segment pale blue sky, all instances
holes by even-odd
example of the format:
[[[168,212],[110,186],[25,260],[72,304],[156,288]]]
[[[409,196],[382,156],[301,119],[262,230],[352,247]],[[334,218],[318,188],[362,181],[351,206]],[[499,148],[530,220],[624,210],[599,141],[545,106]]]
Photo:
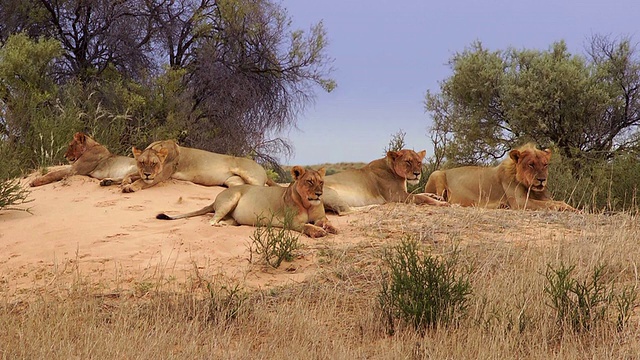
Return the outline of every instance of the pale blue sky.
[[[640,42],[640,0],[542,0],[438,1],[416,0],[381,1],[317,0],[281,0],[292,19],[294,28],[308,29],[311,24],[322,20],[329,37],[328,54],[335,59],[333,77],[338,83],[338,88],[329,94],[318,88],[316,101],[298,118],[298,129],[286,134],[295,147],[295,154],[285,163],[307,165],[356,161],[367,162],[380,157],[392,134],[401,129],[406,132],[407,147],[417,150],[426,149],[429,157],[433,148],[427,130],[431,120],[425,112],[423,101],[427,90],[438,91],[438,83],[452,74],[447,62],[454,53],[461,51],[478,39],[490,50],[502,50],[509,47],[546,50],[554,41],[565,40],[572,53],[583,54],[589,37],[594,34],[616,37],[630,36],[634,42]]]

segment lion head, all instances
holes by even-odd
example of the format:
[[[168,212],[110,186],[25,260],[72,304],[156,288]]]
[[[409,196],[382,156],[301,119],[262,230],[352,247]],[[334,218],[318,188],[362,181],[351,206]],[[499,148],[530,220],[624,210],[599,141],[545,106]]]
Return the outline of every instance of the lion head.
[[[404,149],[397,151],[391,151],[387,152],[387,161],[392,170],[400,177],[406,179],[408,183],[414,185],[418,183],[420,179],[422,170],[422,162],[426,154],[425,149],[417,153],[412,150]]]
[[[71,142],[69,143],[68,148],[65,154],[65,158],[71,163],[75,162],[79,158],[84,154],[91,142],[94,142],[90,137],[85,134],[81,132],[76,132]]]
[[[147,183],[152,183],[154,179],[163,169],[164,162],[170,151],[166,148],[161,148],[157,150],[156,149],[148,148],[143,151],[132,146],[132,152],[135,159],[138,170],[142,180]]]
[[[318,169],[320,170],[305,169],[300,166],[295,166],[290,170],[295,183],[295,190],[300,196],[305,207],[306,208],[312,206],[320,205],[323,192],[325,170],[324,168]]]
[[[552,153],[550,149],[540,150],[536,148],[533,144],[528,144],[520,148],[509,151],[509,157],[513,162],[513,167],[515,171],[515,177],[517,181],[533,191],[540,192],[545,191],[548,177],[548,166]]]

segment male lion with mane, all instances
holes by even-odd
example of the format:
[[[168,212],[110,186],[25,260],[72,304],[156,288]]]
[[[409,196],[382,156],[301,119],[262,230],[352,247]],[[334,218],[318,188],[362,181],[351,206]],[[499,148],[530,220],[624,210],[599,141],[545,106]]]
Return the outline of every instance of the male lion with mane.
[[[531,142],[521,147],[510,151],[509,157],[496,167],[467,166],[443,170],[434,171],[430,176],[425,187],[425,192],[432,192],[441,196],[452,204],[458,204],[462,206],[476,206],[488,208],[504,208],[537,210],[544,209],[563,211],[578,211],[563,201],[554,201],[547,192],[548,166],[552,153],[550,149],[540,150]]]
[[[172,216],[163,213],[156,215],[157,219],[172,220],[202,215],[213,212],[215,216],[209,221],[213,225],[230,224],[228,225],[246,225],[255,226],[257,222],[271,220],[273,226],[284,227],[285,218],[287,214],[293,214],[291,229],[315,238],[325,236],[329,233],[337,234],[337,230],[332,226],[326,216],[322,203],[324,168],[317,171],[313,170],[306,170],[299,166],[294,166],[291,171],[294,181],[290,183],[288,187],[275,186],[271,187],[248,185],[241,185],[226,189],[220,193],[212,204],[194,212]]]
[[[354,207],[362,207],[383,204],[390,202],[404,202],[442,206],[448,206],[449,204],[436,198],[433,194],[408,194],[406,183],[417,184],[420,178],[422,170],[422,162],[426,154],[425,149],[417,153],[412,150],[405,149],[397,151],[389,151],[384,158],[375,160],[359,169],[350,169],[325,177],[324,208],[342,215],[352,212]]]
[[[35,187],[62,180],[64,178],[73,175],[85,175],[102,180],[101,185],[108,185],[122,182],[123,178],[137,174],[136,162],[134,158],[112,154],[106,147],[100,144],[87,135],[81,132],[76,132],[68,147],[64,157],[72,164],[62,169],[51,172],[35,179],[29,185]]]
[[[250,159],[209,152],[204,150],[179,146],[175,141],[171,140],[155,141],[142,151],[133,147],[132,151],[138,168],[139,179],[132,183],[128,178],[123,183],[122,191],[128,193],[151,187],[170,178],[180,180],[190,181],[197,184],[208,186],[223,186],[231,187],[246,184],[263,186],[266,184],[270,186],[277,185],[267,175],[263,167],[254,161]]]

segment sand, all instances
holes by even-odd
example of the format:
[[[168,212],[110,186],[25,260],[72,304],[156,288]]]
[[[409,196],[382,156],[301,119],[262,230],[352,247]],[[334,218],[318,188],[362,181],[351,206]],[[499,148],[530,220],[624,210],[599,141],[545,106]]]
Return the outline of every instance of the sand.
[[[139,192],[127,194],[121,193],[119,186],[101,187],[98,180],[84,176],[72,176],[62,181],[30,189],[30,203],[18,206],[30,212],[0,210],[0,285],[7,293],[15,293],[27,288],[42,287],[62,276],[89,277],[93,281],[122,286],[139,284],[161,278],[169,278],[181,281],[194,276],[195,270],[208,274],[220,274],[241,280],[247,286],[258,288],[303,281],[320,268],[313,257],[313,250],[331,243],[360,241],[363,237],[349,229],[348,223],[363,214],[343,216],[329,215],[331,221],[342,233],[317,239],[299,236],[303,247],[297,259],[274,270],[250,261],[249,243],[256,228],[248,226],[210,226],[210,215],[171,221],[155,219],[155,215],[160,212],[175,214],[195,210],[211,203],[224,187],[205,187],[188,182],[173,180]],[[36,174],[21,180],[25,188]]]

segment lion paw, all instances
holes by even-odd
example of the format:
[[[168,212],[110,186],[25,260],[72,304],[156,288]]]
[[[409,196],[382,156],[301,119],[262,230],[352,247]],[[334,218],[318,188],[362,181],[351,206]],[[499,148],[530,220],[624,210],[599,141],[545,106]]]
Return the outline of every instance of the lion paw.
[[[132,193],[136,191],[137,189],[130,184],[131,185],[126,185],[122,187],[122,192],[125,193]]]
[[[114,181],[111,179],[104,179],[99,182],[100,186],[110,186],[114,184]]]

